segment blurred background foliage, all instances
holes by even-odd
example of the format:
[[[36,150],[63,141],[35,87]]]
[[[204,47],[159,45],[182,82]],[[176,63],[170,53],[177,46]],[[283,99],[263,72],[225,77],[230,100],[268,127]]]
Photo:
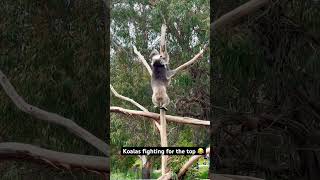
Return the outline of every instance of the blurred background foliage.
[[[191,59],[194,55],[198,53],[201,47],[208,42],[210,17],[209,14],[209,0],[203,0],[181,1],[126,0],[122,1],[113,1],[111,15],[111,42],[110,79],[111,83],[117,92],[123,95],[133,99],[152,112],[159,112],[153,106],[151,99],[152,93],[150,82],[150,77],[146,69],[133,52],[132,45],[135,45],[149,63],[149,55],[153,49],[159,49],[159,40],[161,29],[161,25],[165,19],[167,27],[167,42],[168,52],[170,56],[170,67],[175,68]],[[171,102],[169,106],[168,114],[180,116],[185,116],[208,120],[209,114],[209,53],[207,51],[202,59],[185,71],[177,75],[172,81],[168,91]],[[124,146],[145,147],[160,146],[160,139],[159,132],[153,127],[153,123],[148,119],[138,117],[121,115],[113,113],[111,115],[111,130],[112,158],[111,162],[112,166],[112,173],[111,177],[118,177],[120,173],[126,174],[132,178],[129,174],[129,170],[138,162],[140,162],[138,156],[120,156],[120,148]],[[169,146],[209,146],[208,132],[208,128],[185,125],[180,125],[173,123],[168,123],[168,142]],[[135,106],[128,102],[112,96],[111,101],[111,105],[138,110]],[[182,165],[190,157],[173,157],[169,166],[177,172]],[[152,169],[160,169],[161,157],[151,156]],[[194,173],[189,173],[190,178],[196,174]]]
[[[33,1],[5,0],[0,2],[0,69],[4,72],[19,94],[29,103],[43,109],[71,119],[98,137],[108,142],[108,124],[106,120],[106,112],[108,97],[106,93],[108,69],[105,64],[109,49],[105,41],[107,36],[106,29],[107,24],[103,20],[105,15],[102,1],[94,0],[87,0],[75,1],[71,0],[45,1],[39,0]],[[18,110],[2,89],[0,87],[0,141],[12,141],[31,144],[57,151],[82,154],[102,155],[93,147],[61,127],[37,120]],[[23,162],[1,161],[0,166],[0,179],[102,179],[93,173],[63,171],[58,169]]]
[[[248,17],[242,19],[239,24],[215,33],[211,40],[212,63],[211,90],[213,114],[213,124],[219,124],[213,132],[213,143],[216,147],[216,156],[212,158],[212,172],[217,173],[237,174],[255,176],[273,180],[284,179],[296,180],[301,179],[315,180],[320,178],[319,156],[320,98],[320,53],[320,2],[310,0],[284,0],[282,1],[274,1],[273,5],[261,9]],[[247,1],[215,0],[211,9],[212,21]]]

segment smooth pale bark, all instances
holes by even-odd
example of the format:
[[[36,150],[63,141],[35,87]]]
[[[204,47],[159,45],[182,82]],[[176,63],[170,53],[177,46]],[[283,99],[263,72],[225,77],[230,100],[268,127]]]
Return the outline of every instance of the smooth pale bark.
[[[201,120],[193,118],[176,116],[166,115],[165,116],[167,121],[183,124],[197,125],[200,126],[210,126],[210,121]],[[126,109],[119,107],[111,106],[110,109],[111,112],[117,112],[122,113],[128,115],[132,115],[146,117],[152,119],[160,120],[160,115],[156,113],[139,111]]]
[[[64,127],[69,131],[87,142],[102,152],[107,156],[109,156],[109,147],[106,143],[95,136],[80,126],[70,119],[64,117],[54,113],[48,112],[39,108],[29,104],[20,96],[18,94],[15,89],[0,69],[0,83],[6,93],[13,102],[17,107],[17,108],[26,113],[34,117],[39,120],[43,120],[52,123],[63,126]]]
[[[200,158],[204,156],[202,155],[195,155],[191,157],[182,167],[179,171],[178,175],[176,176],[180,177],[185,174],[187,170],[191,167],[193,163],[200,159]],[[207,148],[206,150],[206,154],[209,154],[210,152],[210,148]]]
[[[109,166],[109,159],[105,157],[92,156],[88,155],[83,155],[68,153],[59,152],[46,149],[31,145],[27,144],[11,142],[0,143],[0,159],[9,159],[24,160],[29,161],[29,160],[40,163],[46,163],[54,167],[59,168],[63,168],[68,170],[73,169],[80,169],[92,171],[102,172],[106,173],[110,171]]]

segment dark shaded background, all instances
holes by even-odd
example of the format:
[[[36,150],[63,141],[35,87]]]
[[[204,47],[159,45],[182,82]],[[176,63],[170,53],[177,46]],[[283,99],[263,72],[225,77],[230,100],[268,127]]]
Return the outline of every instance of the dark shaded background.
[[[317,1],[305,0],[285,0],[281,1],[274,1],[273,5],[259,10],[235,24],[215,33],[211,38],[211,103],[213,112],[212,117],[212,143],[215,147],[215,155],[211,157],[211,172],[220,173],[246,175],[265,178],[270,180],[287,179],[294,180],[298,179],[315,180],[320,178],[320,156],[319,152],[320,138],[320,61],[319,57],[320,45],[320,5]],[[211,2],[211,11],[212,21],[247,1],[216,0]]]
[[[109,106],[109,65],[107,65],[109,54],[109,20],[109,15],[101,0],[83,0],[79,1],[69,0],[51,0],[45,1],[41,0],[31,1],[5,0],[0,2],[0,68],[6,75],[21,96],[29,103],[45,110],[70,118],[93,134],[109,143],[109,126],[107,110]],[[0,93],[0,141],[4,142],[12,141],[31,144],[58,151],[82,154],[101,155],[95,148],[67,131],[66,129],[37,120],[18,110],[1,88]],[[0,161],[0,179],[100,179],[95,173],[70,172],[24,162]]]

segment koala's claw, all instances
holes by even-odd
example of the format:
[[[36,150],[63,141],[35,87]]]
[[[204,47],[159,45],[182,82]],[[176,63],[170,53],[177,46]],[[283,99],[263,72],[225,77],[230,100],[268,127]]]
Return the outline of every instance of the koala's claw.
[[[160,109],[162,109],[166,111],[169,110],[165,107],[160,107]]]

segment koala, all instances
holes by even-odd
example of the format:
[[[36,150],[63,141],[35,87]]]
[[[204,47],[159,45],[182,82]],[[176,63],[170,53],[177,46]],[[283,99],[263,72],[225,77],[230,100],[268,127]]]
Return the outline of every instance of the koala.
[[[151,86],[153,91],[152,100],[153,104],[161,109],[167,110],[166,106],[170,103],[170,99],[167,93],[167,88],[170,82],[170,76],[169,78],[170,70],[168,65],[169,63],[167,57],[162,57],[157,50],[153,50],[150,55],[151,61],[151,67],[152,71],[151,80]]]

